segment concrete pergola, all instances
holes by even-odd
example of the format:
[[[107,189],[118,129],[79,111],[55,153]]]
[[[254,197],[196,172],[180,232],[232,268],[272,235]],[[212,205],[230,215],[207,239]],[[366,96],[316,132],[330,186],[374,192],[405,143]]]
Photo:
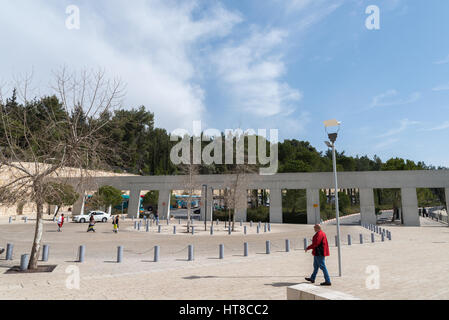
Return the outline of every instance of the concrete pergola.
[[[401,188],[402,210],[404,225],[409,226],[420,226],[416,188],[445,188],[446,203],[449,208],[449,170],[441,170],[435,171],[427,170],[425,171],[387,171],[365,172],[338,172],[339,188],[344,189],[354,188],[359,189],[361,217],[362,223],[376,223],[374,195],[373,190],[377,188]],[[329,173],[285,173],[268,176],[256,175],[246,175],[244,181],[239,180],[237,192],[245,192],[251,189],[270,189],[270,223],[283,223],[282,206],[282,189],[307,189],[307,218],[308,224],[320,223],[315,215],[314,204],[319,204],[319,189],[334,189],[333,173]],[[187,176],[122,176],[118,177],[102,177],[92,178],[82,184],[76,179],[71,179],[69,183],[73,184],[83,196],[87,190],[95,190],[104,185],[109,185],[121,190],[130,190],[130,197],[128,208],[128,217],[138,217],[141,190],[159,190],[158,208],[160,218],[169,218],[170,210],[170,195],[172,190],[179,190],[186,189]],[[207,185],[208,189],[206,202],[209,209],[213,200],[210,188],[216,189],[232,188],[235,184],[237,175],[197,175],[191,184],[196,189],[201,190],[203,185]],[[240,197],[242,202],[236,205],[236,220],[246,221],[246,209],[247,205],[245,197]],[[80,198],[73,207],[73,214],[80,214],[83,203],[83,197]],[[201,211],[201,218],[205,218],[204,205]]]

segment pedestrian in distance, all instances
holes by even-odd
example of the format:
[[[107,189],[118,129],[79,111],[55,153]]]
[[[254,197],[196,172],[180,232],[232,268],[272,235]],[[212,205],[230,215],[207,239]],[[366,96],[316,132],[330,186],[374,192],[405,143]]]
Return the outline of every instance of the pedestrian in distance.
[[[61,230],[64,223],[64,214],[60,214],[62,215],[58,218],[57,222],[58,228],[58,232],[59,232],[63,231]]]
[[[87,232],[95,232],[94,225],[95,227],[95,220],[93,216],[94,215],[91,215],[88,228]]]
[[[330,254],[327,238],[325,233],[321,229],[320,225],[314,225],[315,234],[313,238],[312,244],[305,249],[305,252],[311,250],[314,257],[314,265],[313,263],[314,270],[310,278],[306,278],[304,279],[314,284],[319,268],[323,271],[325,282],[320,284],[322,286],[331,286],[331,282],[330,277],[325,264],[325,258],[329,256]]]
[[[117,214],[113,219],[112,223],[113,225],[113,231],[114,233],[118,233],[119,223],[119,217]]]

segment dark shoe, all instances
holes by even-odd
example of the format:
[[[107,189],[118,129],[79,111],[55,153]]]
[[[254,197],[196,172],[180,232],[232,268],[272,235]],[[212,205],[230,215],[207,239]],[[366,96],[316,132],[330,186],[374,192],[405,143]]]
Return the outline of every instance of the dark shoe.
[[[323,286],[329,286],[333,285],[329,282],[324,282],[319,285]]]
[[[305,280],[311,282],[311,283],[315,283],[315,281],[310,278],[305,278]]]

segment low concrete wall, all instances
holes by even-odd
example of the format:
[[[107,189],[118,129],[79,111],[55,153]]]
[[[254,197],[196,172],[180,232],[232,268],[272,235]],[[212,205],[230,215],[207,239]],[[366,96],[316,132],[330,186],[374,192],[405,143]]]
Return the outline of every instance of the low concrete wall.
[[[288,287],[287,290],[287,300],[360,300],[360,299],[344,293],[332,290],[326,288],[304,283]]]

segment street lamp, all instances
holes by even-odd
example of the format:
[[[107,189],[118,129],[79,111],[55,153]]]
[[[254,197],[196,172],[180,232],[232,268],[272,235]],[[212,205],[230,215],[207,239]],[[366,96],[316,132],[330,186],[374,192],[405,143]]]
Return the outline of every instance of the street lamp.
[[[325,143],[328,147],[332,149],[333,168],[335,184],[335,200],[336,212],[337,234],[338,260],[339,270],[339,276],[342,277],[341,258],[340,231],[339,214],[338,186],[336,159],[335,143],[338,136],[338,133],[340,129],[341,122],[334,119],[332,120],[328,120],[324,122],[326,132],[330,141],[325,141]],[[336,132],[329,132],[330,128],[337,128]]]

